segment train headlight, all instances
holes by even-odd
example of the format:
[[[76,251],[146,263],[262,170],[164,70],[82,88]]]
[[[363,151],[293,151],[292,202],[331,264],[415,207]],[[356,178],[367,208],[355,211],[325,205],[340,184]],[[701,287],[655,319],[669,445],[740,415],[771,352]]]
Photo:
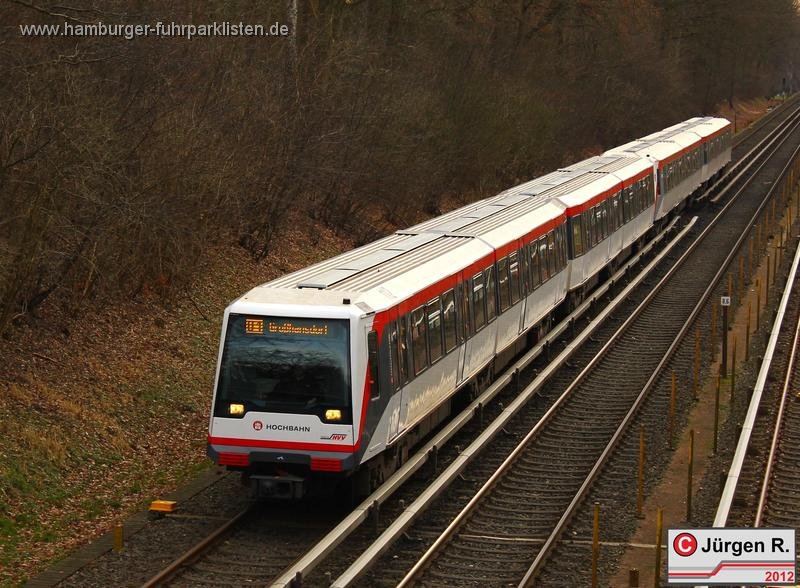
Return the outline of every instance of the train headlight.
[[[245,408],[243,404],[237,403],[233,403],[229,405],[229,415],[234,416],[241,416],[245,413]]]
[[[325,419],[328,421],[340,421],[342,418],[342,411],[339,409],[327,409],[325,412]]]

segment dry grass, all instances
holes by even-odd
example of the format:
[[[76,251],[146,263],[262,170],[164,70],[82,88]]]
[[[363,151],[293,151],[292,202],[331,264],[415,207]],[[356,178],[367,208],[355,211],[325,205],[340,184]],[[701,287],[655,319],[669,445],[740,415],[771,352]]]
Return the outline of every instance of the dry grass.
[[[234,247],[211,250],[191,288],[165,301],[152,296],[113,304],[96,313],[85,307],[77,316],[60,308],[56,297],[28,323],[18,328],[0,349],[0,464],[0,584],[15,584],[36,573],[70,549],[106,531],[115,522],[180,484],[187,476],[208,465],[205,449],[209,406],[222,311],[227,303],[250,287],[350,247],[350,243],[321,227],[313,228],[315,244],[300,230],[289,230],[281,239],[283,247],[256,265],[240,250]]]
[[[760,98],[743,101],[734,101],[733,108],[726,102],[717,105],[716,109],[716,114],[726,118],[735,124],[736,131],[740,132],[766,113],[768,108],[777,106],[779,102],[775,100],[771,100]]]

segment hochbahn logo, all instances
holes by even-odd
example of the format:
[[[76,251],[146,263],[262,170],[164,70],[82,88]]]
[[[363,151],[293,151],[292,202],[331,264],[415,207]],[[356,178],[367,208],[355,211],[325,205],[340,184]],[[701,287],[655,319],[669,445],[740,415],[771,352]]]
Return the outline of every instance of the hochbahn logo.
[[[311,426],[301,426],[282,424],[265,424],[261,421],[257,420],[252,423],[253,429],[257,431],[264,429],[275,431],[304,432],[311,432]]]

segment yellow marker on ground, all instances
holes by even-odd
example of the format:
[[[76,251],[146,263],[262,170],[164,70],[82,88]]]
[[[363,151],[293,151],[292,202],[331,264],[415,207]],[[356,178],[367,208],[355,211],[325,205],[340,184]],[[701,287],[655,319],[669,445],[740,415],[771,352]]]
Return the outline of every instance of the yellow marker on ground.
[[[170,500],[155,500],[151,502],[149,509],[150,512],[169,513],[174,512],[177,508],[177,502]]]

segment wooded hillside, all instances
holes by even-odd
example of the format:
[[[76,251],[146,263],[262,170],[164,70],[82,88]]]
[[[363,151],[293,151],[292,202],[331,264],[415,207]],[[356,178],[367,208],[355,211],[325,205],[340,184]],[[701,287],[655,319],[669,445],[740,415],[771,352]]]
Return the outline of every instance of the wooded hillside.
[[[465,200],[482,197],[589,153],[712,109],[721,102],[797,89],[800,19],[795,0],[607,0],[435,0],[427,3],[387,0],[167,3],[74,1],[67,7],[54,0],[4,0],[0,5],[0,258],[0,333],[5,333],[51,296],[75,309],[117,297],[174,290],[190,278],[209,243],[238,243],[258,259],[271,250],[292,208],[362,242],[424,214],[436,214],[444,197]],[[296,25],[288,36],[203,38],[22,36],[20,23],[200,23],[223,21],[257,24],[292,23],[296,7]]]

